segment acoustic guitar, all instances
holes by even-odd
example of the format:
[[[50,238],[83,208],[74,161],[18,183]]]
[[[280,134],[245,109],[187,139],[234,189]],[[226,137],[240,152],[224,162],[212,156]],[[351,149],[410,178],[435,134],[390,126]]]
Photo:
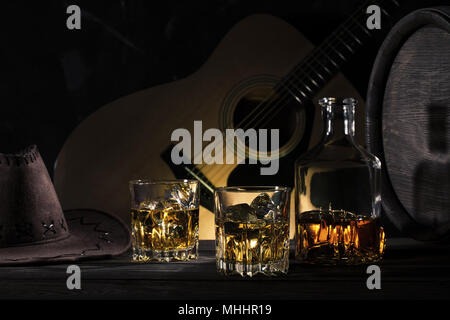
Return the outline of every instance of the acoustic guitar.
[[[318,47],[314,48],[308,40],[294,28],[279,18],[261,14],[249,16],[235,25],[221,41],[208,60],[198,71],[184,79],[143,90],[121,98],[102,107],[82,122],[67,139],[58,157],[55,168],[54,181],[59,198],[65,209],[87,207],[114,213],[129,222],[129,180],[140,178],[162,179],[179,178],[195,178],[201,181],[200,239],[214,239],[213,191],[215,187],[229,185],[284,185],[293,186],[293,163],[295,158],[317,142],[321,129],[319,108],[310,102],[320,96],[353,96],[360,101],[357,116],[357,139],[363,142],[364,105],[362,99],[338,69],[371,37],[371,32],[366,27],[366,4],[355,12]],[[258,165],[173,165],[170,156],[172,132],[178,128],[185,128],[193,133],[194,120],[202,120],[203,130],[210,128],[278,128],[280,132],[280,168],[278,174],[273,176],[260,176]],[[383,11],[388,14],[384,6]]]

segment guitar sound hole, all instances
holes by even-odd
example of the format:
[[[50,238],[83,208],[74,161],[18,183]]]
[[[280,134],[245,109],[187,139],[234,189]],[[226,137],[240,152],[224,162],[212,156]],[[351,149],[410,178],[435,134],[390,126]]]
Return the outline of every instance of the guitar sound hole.
[[[247,129],[252,128],[257,129],[279,129],[280,139],[279,143],[280,149],[291,139],[296,127],[304,124],[300,122],[301,116],[298,111],[299,105],[290,97],[277,97],[268,103],[266,99],[272,95],[273,91],[265,89],[256,89],[247,94],[238,102],[233,115],[233,122],[234,128],[240,128]],[[269,140],[269,149],[273,149],[270,146],[270,137]]]

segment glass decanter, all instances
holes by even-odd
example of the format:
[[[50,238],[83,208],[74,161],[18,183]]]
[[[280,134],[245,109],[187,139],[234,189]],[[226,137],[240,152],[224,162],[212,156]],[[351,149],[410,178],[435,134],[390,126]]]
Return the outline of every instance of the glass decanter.
[[[352,98],[336,98],[329,97],[320,99],[319,103],[321,107],[324,126],[321,142],[296,160],[295,169],[296,193],[295,221],[296,225],[295,235],[296,261],[303,263],[322,264],[359,264],[380,261],[385,247],[385,235],[379,221],[381,200],[380,193],[380,182],[381,164],[378,158],[357,145],[354,138],[355,126],[354,119],[356,100]]]

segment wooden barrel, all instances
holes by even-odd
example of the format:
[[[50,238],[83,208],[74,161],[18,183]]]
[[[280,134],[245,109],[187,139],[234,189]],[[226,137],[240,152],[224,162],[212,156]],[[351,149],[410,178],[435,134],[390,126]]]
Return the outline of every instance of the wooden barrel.
[[[369,150],[380,158],[383,167],[381,183],[383,211],[400,231],[420,240],[437,240],[444,241],[450,239],[450,7],[436,7],[416,11],[402,18],[392,29],[381,46],[374,64],[369,83],[366,105],[366,139]]]

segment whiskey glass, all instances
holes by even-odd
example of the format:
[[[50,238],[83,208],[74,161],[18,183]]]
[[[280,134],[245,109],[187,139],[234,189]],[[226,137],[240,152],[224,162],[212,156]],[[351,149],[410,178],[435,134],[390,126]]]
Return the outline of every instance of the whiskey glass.
[[[176,261],[185,261],[198,258],[199,200],[199,184],[197,180],[172,180],[166,181],[134,180],[129,183],[131,198],[132,261],[146,262],[151,261],[165,262]]]
[[[379,221],[381,200],[380,187],[381,163],[378,158],[357,145],[354,138],[355,126],[354,119],[356,100],[352,98],[329,98],[320,99],[324,129],[320,143],[298,158],[295,165],[296,194],[295,215],[295,235],[296,261],[301,263],[320,264],[361,264],[377,262],[381,259],[385,248],[385,235]]]
[[[216,253],[216,263],[217,271],[225,275],[237,274],[251,277],[257,274],[272,275],[286,274],[289,266],[289,211],[290,189],[286,187],[273,186],[275,187],[225,187],[216,189],[215,194]]]

